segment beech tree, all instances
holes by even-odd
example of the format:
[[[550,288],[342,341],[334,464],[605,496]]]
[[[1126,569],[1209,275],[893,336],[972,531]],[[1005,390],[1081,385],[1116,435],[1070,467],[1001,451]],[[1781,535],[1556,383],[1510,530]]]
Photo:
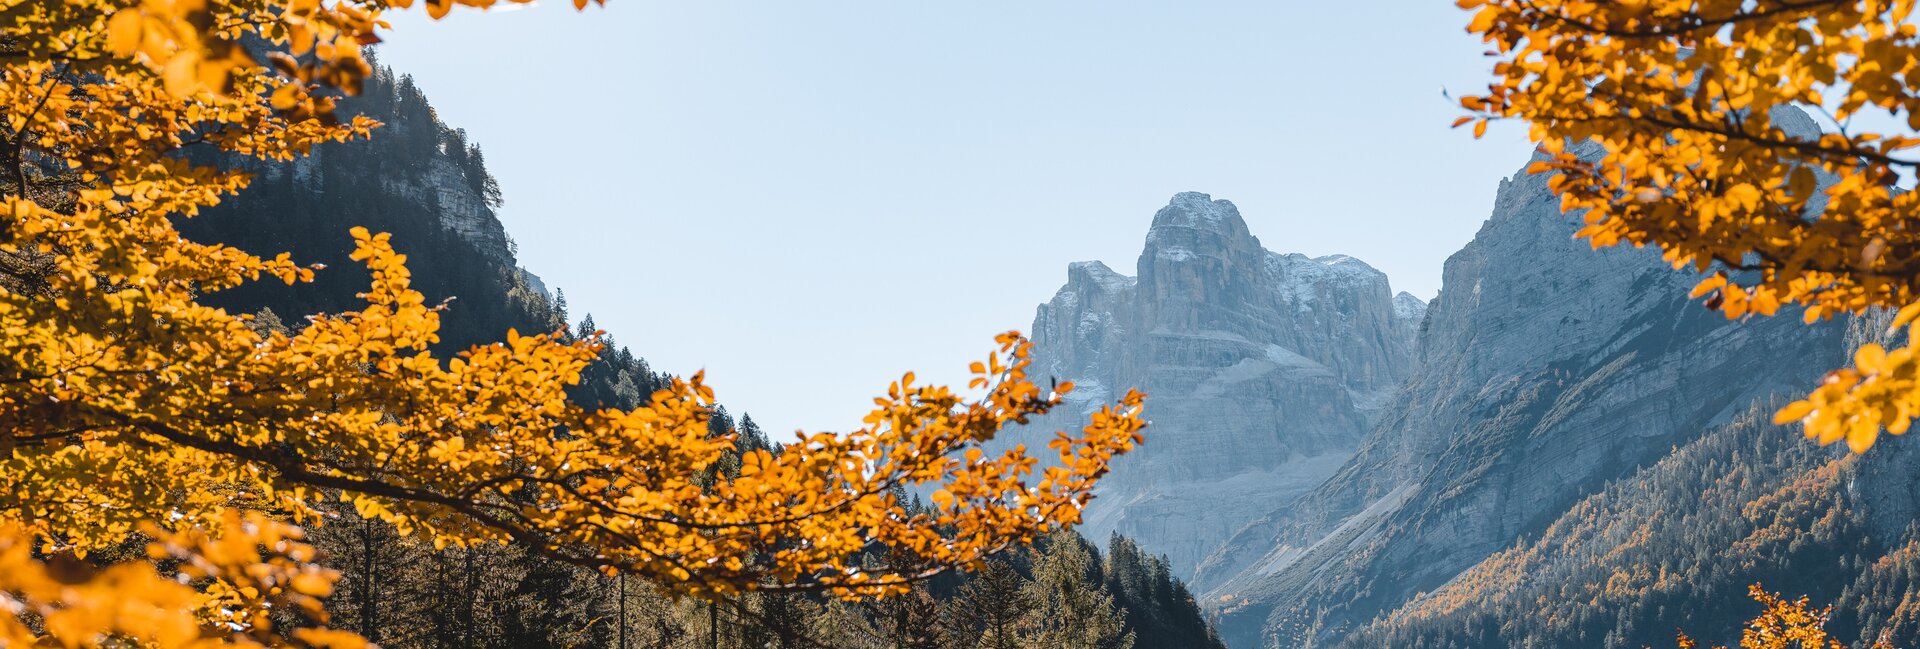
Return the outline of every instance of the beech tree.
[[[1899,309],[1893,326],[1920,333],[1920,227],[1915,227],[1920,194],[1895,190],[1898,175],[1920,168],[1920,140],[1910,132],[1879,132],[1857,127],[1852,118],[1870,114],[1920,130],[1920,36],[1909,0],[1457,0],[1472,16],[1468,31],[1481,35],[1497,60],[1487,92],[1460,99],[1477,136],[1494,120],[1522,120],[1546,157],[1528,171],[1550,174],[1563,210],[1584,213],[1583,236],[1595,247],[1656,245],[1673,266],[1706,274],[1692,293],[1730,318],[1773,315],[1785,305],[1799,305],[1807,322],[1874,308]],[[1859,350],[1851,366],[1832,372],[1810,395],[1779,410],[1777,422],[1803,422],[1807,434],[1824,444],[1844,439],[1856,453],[1868,449],[1882,431],[1901,435],[1920,412],[1920,360],[1909,345],[1890,350],[1870,343]],[[1798,106],[1825,120],[1823,133],[1797,136],[1780,128],[1776,108]],[[1572,145],[1596,142],[1602,152],[1581,158]]]
[[[1132,392],[1094,414],[1082,431],[1058,434],[1046,469],[1023,448],[989,454],[980,446],[1004,427],[1050,411],[1072,385],[1043,386],[1027,375],[1030,344],[1016,332],[999,335],[994,353],[971,366],[970,396],[906,376],[890,385],[857,431],[811,434],[781,446],[740,451],[735,434],[708,427],[715,397],[701,375],[675,380],[635,410],[582,406],[566,395],[603,346],[599,335],[519,334],[444,359],[432,353],[443,311],[412,288],[406,260],[387,235],[355,228],[353,258],[372,272],[358,310],[318,315],[285,332],[201,303],[198,298],[260,280],[305,283],[323,268],[184,238],[175,223],[246,188],[249,174],[186,154],[205,148],[225,159],[292,161],[320,144],[374,136],[379,123],[333,110],[338,93],[354,93],[370,70],[359,47],[378,41],[382,13],[412,0],[0,0],[0,395],[0,644],[195,646],[223,643],[356,645],[357,637],[320,626],[333,575],[314,566],[296,530],[255,512],[311,522],[329,500],[440,547],[510,543],[576,565],[645,577],[672,593],[722,599],[750,591],[810,591],[845,597],[888,595],[1076,522],[1097,479],[1140,439],[1142,395]],[[158,565],[121,565],[92,575],[65,566],[137,533],[150,536]],[[873,547],[895,548],[917,561],[873,568],[859,558]],[[932,506],[911,512],[897,495],[905,485],[930,485]],[[268,612],[297,610],[310,617],[283,630]],[[436,18],[455,3],[426,2]]]

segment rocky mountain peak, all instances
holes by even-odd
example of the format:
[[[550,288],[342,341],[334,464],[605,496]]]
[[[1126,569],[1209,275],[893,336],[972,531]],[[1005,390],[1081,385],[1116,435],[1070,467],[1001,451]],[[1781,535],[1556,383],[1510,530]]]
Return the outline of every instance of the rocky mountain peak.
[[[1146,251],[1172,261],[1183,261],[1194,255],[1215,256],[1226,250],[1258,250],[1261,244],[1250,232],[1237,207],[1231,201],[1214,199],[1208,194],[1197,192],[1183,192],[1173,196],[1169,203],[1155,214],[1146,241]]]
[[[1403,325],[1385,274],[1344,254],[1319,257],[1265,251],[1232,202],[1190,191],[1176,195],[1154,215],[1133,279],[1095,261],[1070,264],[1066,285],[1035,313],[1036,368],[1081,385],[1070,397],[1086,405],[1028,428],[1035,443],[1120,391],[1138,387],[1149,394],[1150,442],[1123,460],[1087,513],[1087,532],[1097,537],[1116,530],[1137,540],[1147,551],[1168,556],[1176,573],[1186,574],[1229,534],[1271,507],[1317,484],[1347,457],[1412,358],[1412,330]]]
[[[1156,213],[1152,223],[1153,230],[1172,227],[1202,229],[1245,234],[1248,229],[1236,206],[1230,201],[1223,199],[1214,199],[1207,193],[1189,191],[1175,194],[1166,205]]]
[[[1424,317],[1428,307],[1428,303],[1407,292],[1403,291],[1395,295],[1394,300],[1395,314],[1399,319],[1412,321],[1417,325]]]
[[[1750,409],[1810,384],[1840,347],[1836,325],[1805,326],[1792,314],[1735,324],[1685,298],[1693,279],[1663,263],[1657,250],[1623,247],[1594,250],[1575,236],[1581,217],[1561,212],[1546,175],[1521,173],[1500,184],[1490,217],[1468,245],[1447,260],[1440,295],[1428,305],[1405,293],[1392,299],[1395,320],[1418,335],[1418,357],[1347,465],[1309,493],[1279,503],[1270,515],[1241,530],[1201,567],[1195,581],[1220,610],[1222,633],[1234,647],[1333,645],[1345,632],[1448,582],[1484,558],[1542,529],[1570,505]],[[1592,143],[1574,150],[1595,155]]]

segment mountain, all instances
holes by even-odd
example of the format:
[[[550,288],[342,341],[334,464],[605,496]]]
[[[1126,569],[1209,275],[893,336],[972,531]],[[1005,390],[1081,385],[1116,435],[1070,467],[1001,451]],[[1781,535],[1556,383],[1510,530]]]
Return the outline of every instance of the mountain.
[[[1757,606],[1740,595],[1748,583],[1834,605],[1837,611],[1827,630],[1859,647],[1884,634],[1901,647],[1920,637],[1920,532],[1914,525],[1920,482],[1920,439],[1883,438],[1868,455],[1850,456],[1840,447],[1820,448],[1789,428],[1766,423],[1777,402],[1756,407],[1678,449],[1656,463],[1581,500],[1538,534],[1496,553],[1436,589],[1363,626],[1339,642],[1346,647],[1489,647],[1542,646],[1640,647],[1669,645],[1677,627],[1709,642],[1731,646]],[[1885,334],[1890,313],[1853,320],[1845,347]]]
[[[326,264],[313,281],[288,287],[275,282],[255,282],[207,296],[208,303],[238,311],[268,309],[285,318],[359,308],[369,277],[365,268],[347,258],[352,247],[349,229],[355,225],[392,234],[395,246],[407,256],[418,289],[434,302],[452,298],[437,351],[453,352],[500,339],[508,328],[545,332],[566,325],[539,279],[518,266],[512,242],[494,211],[501,203],[498,185],[487,170],[479,147],[467,141],[464,131],[443,124],[413,80],[382,68],[367,81],[362,93],[343,102],[341,110],[371,117],[383,123],[372,139],[320,146],[309,156],[290,163],[238,162],[255,175],[247,189],[179,225],[183,233],[198,240],[216,241],[256,253],[290,252],[295,261]]]
[[[1349,456],[1409,369],[1424,304],[1407,294],[1392,295],[1385,275],[1355,258],[1338,255],[1314,258],[1265,250],[1232,203],[1198,193],[1181,193],[1155,215],[1132,278],[1095,261],[1070,264],[1066,286],[1037,310],[1034,325],[1035,373],[1074,381],[1079,387],[1068,396],[1080,405],[1012,436],[1032,447],[1045,441],[1038,433],[1059,429],[1130,387],[1149,393],[1147,443],[1115,464],[1086,515],[1086,532],[1095,538],[1117,530],[1150,552],[1165,554],[1177,574],[1186,575],[1233,531],[1322,481]]]
[[[1874,479],[1896,465],[1910,478],[1916,439],[1886,439],[1868,456],[1850,457],[1809,443],[1791,430],[1767,423],[1769,408],[1755,408],[1654,464],[1578,502],[1540,533],[1492,555],[1438,588],[1355,630],[1338,647],[1572,647],[1625,648],[1671,646],[1677,628],[1717,645],[1735,646],[1742,623],[1758,611],[1744,593],[1747,583],[1837,607],[1828,630],[1859,647],[1883,633],[1906,647],[1920,632],[1920,543],[1909,530],[1882,534],[1878,528],[1905,515],[1881,498],[1890,493],[1911,497],[1911,484],[1889,491]]]
[[[1423,593],[1442,587],[1491,555],[1540,534],[1569,508],[1774,396],[1800,392],[1843,358],[1840,324],[1803,325],[1795,313],[1734,323],[1685,299],[1692,277],[1674,271],[1651,249],[1613,248],[1595,251],[1573,237],[1580,217],[1561,213],[1545,177],[1521,174],[1501,184],[1492,216],[1467,246],[1447,260],[1441,293],[1429,310],[1418,339],[1419,355],[1406,383],[1353,457],[1323,484],[1235,534],[1197,573],[1196,584],[1221,614],[1222,633],[1233,647],[1324,646]]]

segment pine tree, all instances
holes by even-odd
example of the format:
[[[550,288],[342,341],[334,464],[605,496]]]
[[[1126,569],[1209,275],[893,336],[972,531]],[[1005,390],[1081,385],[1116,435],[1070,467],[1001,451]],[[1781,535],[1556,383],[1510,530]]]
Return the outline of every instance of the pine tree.
[[[515,566],[520,575],[503,605],[500,641],[506,647],[534,649],[605,645],[604,635],[594,633],[599,606],[595,605],[591,573],[519,548],[505,560]]]
[[[766,435],[749,414],[743,414],[738,423],[738,429],[740,437],[739,446],[743,451],[761,450],[763,449],[777,452],[779,449],[772,445]]]
[[[743,606],[747,608],[742,625],[741,646],[756,649],[810,649],[815,646],[809,631],[813,619],[820,615],[820,606],[803,595],[788,593],[754,593]]]
[[[1034,566],[1033,579],[1024,589],[1031,604],[1022,619],[1024,627],[1029,628],[1033,638],[1027,646],[1039,649],[1132,649],[1135,636],[1125,630],[1124,613],[1115,605],[1114,597],[1101,589],[1099,582],[1102,573],[1092,550],[1078,535],[1063,531],[1050,535]]]
[[[564,331],[569,320],[568,305],[564,289],[556,287],[553,291],[554,296],[551,305],[549,324],[549,329]],[[585,338],[595,330],[588,328],[592,321],[590,313],[580,322],[580,329],[576,334],[576,338]]]
[[[939,623],[940,606],[923,585],[908,594],[876,601],[872,600],[861,602],[862,612],[873,627],[875,634],[887,649],[941,649],[947,645],[947,638]]]
[[[1197,603],[1185,586],[1173,577],[1165,559],[1148,555],[1130,539],[1115,533],[1109,539],[1105,586],[1124,613],[1126,632],[1133,635],[1137,649],[1184,649],[1189,648],[1224,649],[1224,645],[1214,633]]]
[[[340,628],[352,630],[368,640],[389,647],[415,646],[420,640],[419,633],[428,627],[434,596],[429,586],[432,562],[431,549],[400,534],[388,523],[354,515],[350,505],[330,501],[324,511],[331,516],[323,524],[311,526],[309,538],[341,575],[333,609],[333,623]]]
[[[955,645],[955,649],[1023,649],[1029,645],[1021,631],[1023,617],[1033,602],[1032,594],[1026,587],[1027,583],[1007,560],[997,559],[991,561],[960,588],[956,596],[946,607],[950,635],[956,638],[970,638],[974,640]]]

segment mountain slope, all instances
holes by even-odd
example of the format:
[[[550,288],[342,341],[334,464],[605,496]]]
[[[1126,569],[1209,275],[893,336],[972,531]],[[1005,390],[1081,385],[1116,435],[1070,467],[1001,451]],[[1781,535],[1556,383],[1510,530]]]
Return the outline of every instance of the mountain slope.
[[[1089,536],[1118,531],[1136,540],[1146,551],[1168,555],[1176,574],[1185,575],[1232,531],[1280,502],[1317,484],[1345,459],[1407,370],[1422,306],[1416,298],[1392,296],[1385,274],[1346,256],[1314,257],[1268,252],[1250,232],[1233,204],[1198,193],[1182,193],[1155,215],[1133,279],[1094,261],[1071,264],[1066,285],[1035,313],[1036,372],[1074,381],[1081,387],[1069,396],[1089,409],[1114,398],[1116,391],[1139,387],[1150,395],[1148,443],[1120,461],[1103,483],[1086,519]],[[1040,422],[1015,439],[1034,445],[1045,441],[1036,433],[1070,425],[1083,409],[1068,408],[1069,413]]]
[[[1759,582],[1771,590],[1833,603],[1842,611],[1828,628],[1847,640],[1869,641],[1883,631],[1896,640],[1920,637],[1920,580],[1915,580],[1919,547],[1912,533],[1876,534],[1875,527],[1896,513],[1872,502],[1887,484],[1866,484],[1893,461],[1911,464],[1916,447],[1911,439],[1889,439],[1878,455],[1850,458],[1807,442],[1793,431],[1766,423],[1769,408],[1756,408],[1642,471],[1581,501],[1536,537],[1494,554],[1432,593],[1420,597],[1343,639],[1343,647],[1634,647],[1670,645],[1677,628],[1703,639],[1731,645],[1756,606],[1742,595],[1746,584]]]
[[[352,225],[392,233],[395,246],[407,256],[417,287],[433,302],[453,298],[442,335],[442,351],[459,351],[473,344],[499,340],[510,326],[525,331],[550,331],[565,324],[549,317],[552,306],[537,278],[518,268],[509,238],[493,210],[499,203],[498,190],[477,148],[459,131],[442,124],[411,79],[382,68],[368,80],[362,94],[343,102],[343,110],[368,115],[384,123],[370,140],[319,146],[311,156],[286,164],[249,163],[256,176],[248,189],[180,225],[182,232],[199,240],[217,241],[259,254],[289,252],[297,262],[326,264],[313,281],[288,287],[277,282],[256,282],[208,296],[208,302],[242,312],[266,308],[291,321],[312,313],[356,309],[369,277],[366,269],[348,259]]]
[[[1352,459],[1317,489],[1240,531],[1203,565],[1195,581],[1222,615],[1222,632],[1233,647],[1315,646],[1338,638],[1419,594],[1439,587],[1490,555],[1540,531],[1580,499],[1648,464],[1773,394],[1802,389],[1839,358],[1839,325],[1804,326],[1792,315],[1734,323],[1685,300],[1689,278],[1668,268],[1652,250],[1592,249],[1572,237],[1579,217],[1561,214],[1544,177],[1522,174],[1501,184],[1492,217],[1468,246],[1447,261],[1442,290],[1420,330],[1419,359],[1407,383]]]
[[[1434,592],[1419,597],[1343,639],[1342,647],[1660,646],[1670,642],[1676,627],[1710,641],[1731,645],[1756,606],[1738,594],[1748,583],[1833,604],[1838,612],[1828,629],[1863,646],[1882,634],[1901,643],[1920,636],[1920,528],[1915,528],[1916,497],[1920,495],[1920,443],[1908,438],[1883,438],[1867,456],[1848,456],[1841,447],[1819,448],[1791,429],[1766,423],[1777,402],[1757,407],[1645,469],[1579,502],[1537,536],[1490,556]],[[1851,320],[1845,347],[1850,349],[1867,340],[1885,341],[1890,313]]]

